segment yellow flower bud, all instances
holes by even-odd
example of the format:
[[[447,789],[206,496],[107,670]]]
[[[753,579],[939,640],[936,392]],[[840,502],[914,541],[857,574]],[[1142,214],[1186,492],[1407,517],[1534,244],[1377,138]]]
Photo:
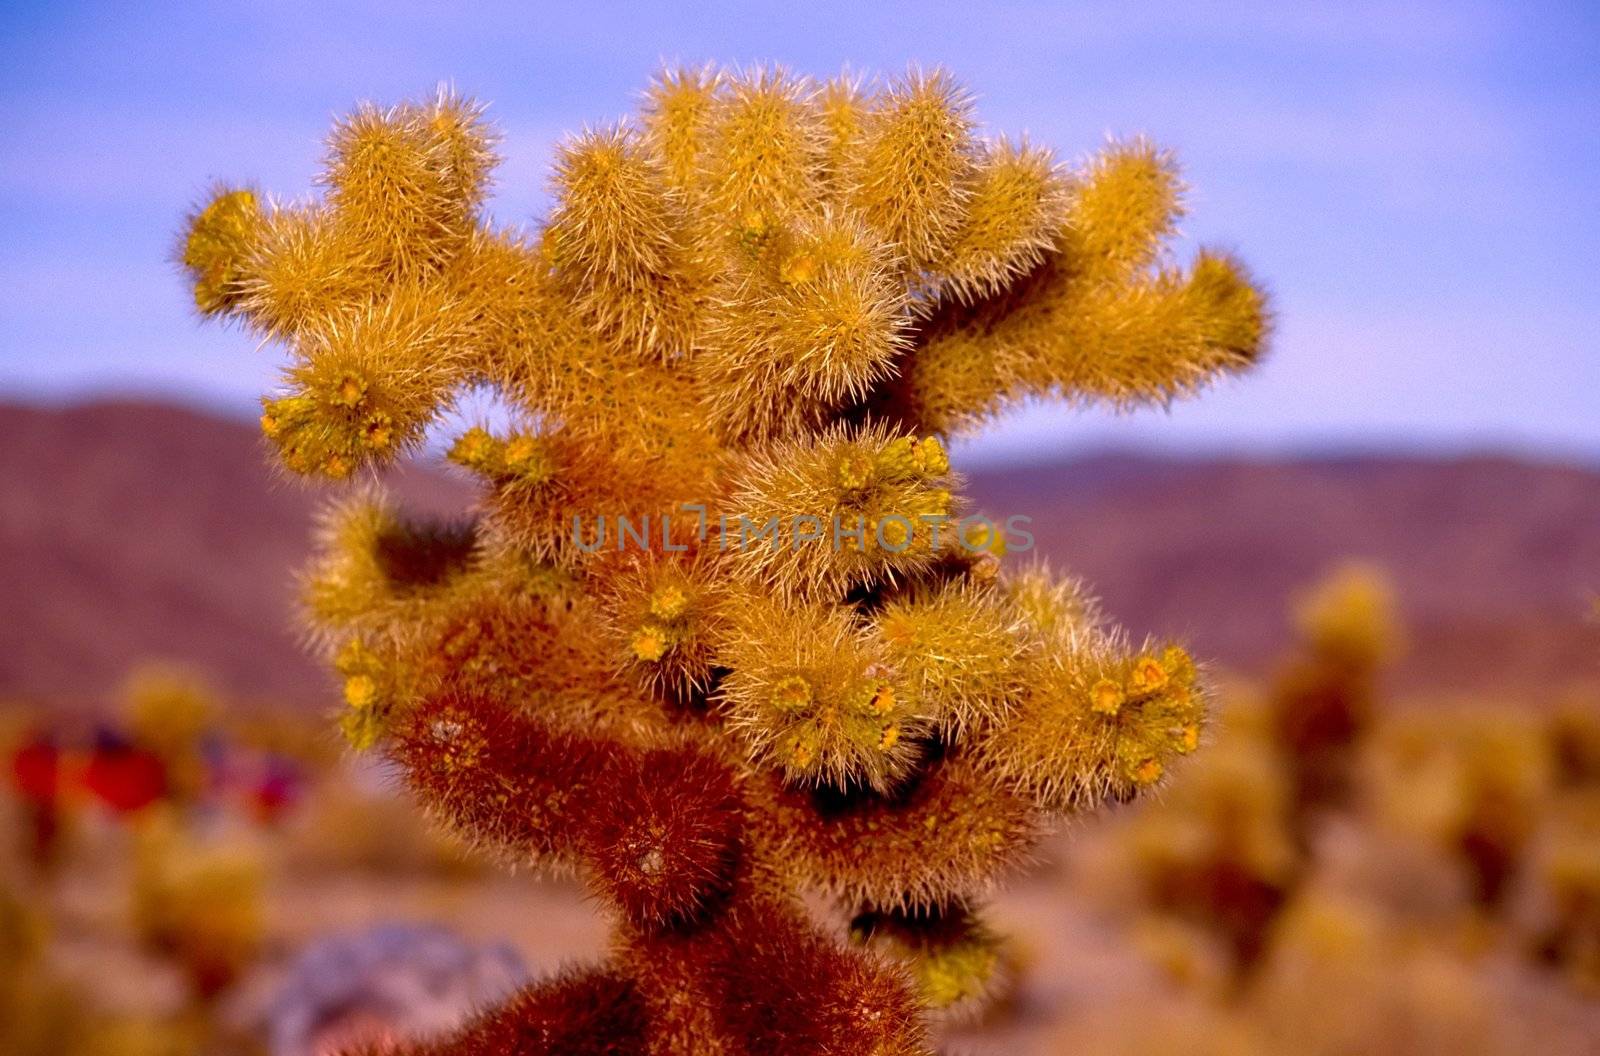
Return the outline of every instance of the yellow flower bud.
[[[1099,714],[1110,716],[1118,714],[1125,700],[1125,695],[1121,686],[1108,679],[1100,679],[1090,689],[1090,702],[1092,710]]]
[[[779,268],[779,280],[786,285],[800,285],[812,281],[817,275],[818,267],[815,257],[809,253],[803,252],[789,256]]]
[[[1160,779],[1164,772],[1163,764],[1157,759],[1152,757],[1144,760],[1137,766],[1133,774],[1133,779],[1136,784],[1142,787],[1151,785]]]
[[[912,531],[905,519],[897,517],[886,519],[879,524],[878,529],[883,544],[886,548],[896,551],[904,549],[911,541]]]
[[[648,624],[639,630],[633,637],[631,645],[634,656],[643,662],[658,662],[665,654],[669,645],[667,638],[662,629]]]
[[[863,452],[852,450],[845,453],[838,463],[837,478],[841,487],[852,491],[864,488],[871,479],[873,467],[871,459]]]
[[[392,420],[390,416],[380,411],[370,414],[364,422],[362,438],[365,445],[376,451],[386,450],[394,441],[394,433]]]
[[[917,456],[922,472],[929,476],[941,476],[949,472],[950,466],[948,455],[943,445],[937,437],[929,436],[918,442],[916,449]]]
[[[343,693],[346,702],[352,709],[363,710],[370,708],[376,703],[378,696],[378,687],[376,681],[368,675],[358,674],[346,680]]]
[[[365,397],[367,392],[367,385],[364,379],[353,373],[346,372],[339,380],[334,390],[336,402],[346,407],[357,407]]]
[[[665,620],[675,620],[686,611],[689,601],[688,594],[678,585],[668,585],[660,588],[653,593],[650,600],[650,610],[653,615]]]
[[[782,711],[788,713],[797,713],[805,711],[813,703],[813,691],[811,685],[803,676],[791,675],[780,681],[774,688],[773,702]]]
[[[1168,673],[1161,663],[1151,656],[1141,656],[1135,662],[1129,677],[1129,689],[1131,694],[1143,696],[1160,691],[1168,683]]]

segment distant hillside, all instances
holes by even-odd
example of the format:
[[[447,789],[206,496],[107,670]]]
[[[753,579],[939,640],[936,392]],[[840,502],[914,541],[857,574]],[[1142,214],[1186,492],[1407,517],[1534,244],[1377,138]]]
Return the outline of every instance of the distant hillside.
[[[1547,689],[1600,676],[1600,628],[1583,620],[1600,587],[1600,471],[1490,456],[1456,458],[1358,457],[1286,461],[1196,461],[1103,455],[1051,467],[1006,470],[975,475],[971,488],[988,511],[1029,514],[1039,551],[1095,585],[1109,611],[1135,631],[1182,635],[1202,654],[1251,671],[1268,665],[1289,636],[1286,609],[1300,590],[1326,569],[1350,559],[1386,568],[1395,584],[1409,632],[1409,651],[1395,678],[1408,692],[1425,695],[1488,691],[1530,701]]]
[[[1283,643],[1286,599],[1322,570],[1349,556],[1368,559],[1393,571],[1412,625],[1412,655],[1397,677],[1412,691],[1449,693],[1479,689],[1527,700],[1600,669],[1600,630],[1582,624],[1585,599],[1600,586],[1600,472],[1500,458],[1365,458],[1264,462],[1101,456],[1054,465],[975,473],[970,489],[984,510],[1031,515],[1040,553],[1094,583],[1112,613],[1136,632],[1183,634],[1204,654],[1232,666],[1260,669]],[[255,698],[320,699],[326,692],[324,677],[301,655],[292,626],[290,571],[303,560],[318,491],[274,477],[251,425],[167,405],[101,403],[59,410],[0,404],[0,692],[93,701],[111,691],[136,661],[165,657],[191,662],[235,694]],[[391,482],[404,501],[419,509],[458,510],[471,498],[466,484],[439,469],[412,467]]]
[[[293,625],[291,573],[307,554],[310,525],[324,494],[273,473],[253,425],[173,406],[131,403],[100,403],[55,410],[0,404],[0,580],[0,693],[76,698],[101,696],[118,685],[131,664],[155,658],[183,660],[203,670],[228,691],[251,697],[313,698],[326,691],[324,677],[301,652]],[[463,484],[435,473],[411,472],[396,475],[394,489],[418,509],[454,509],[470,499]]]

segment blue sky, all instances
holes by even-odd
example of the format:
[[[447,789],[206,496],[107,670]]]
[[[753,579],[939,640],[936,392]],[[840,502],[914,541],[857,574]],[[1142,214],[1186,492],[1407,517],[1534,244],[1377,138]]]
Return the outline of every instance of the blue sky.
[[[1273,357],[1256,373],[1171,412],[1120,417],[1030,408],[977,442],[975,457],[1039,457],[1106,444],[1262,451],[1327,447],[1523,448],[1600,461],[1600,4],[1422,4],[856,3],[499,4],[7,4],[0,23],[0,393],[54,399],[116,390],[171,394],[242,410],[271,383],[279,356],[237,331],[199,325],[166,255],[184,209],[214,178],[249,179],[286,196],[307,191],[330,117],[358,99],[396,100],[446,80],[488,101],[506,136],[495,218],[530,222],[543,209],[549,148],[562,131],[623,116],[659,60],[780,61],[804,72],[900,70],[909,62],[946,65],[978,94],[981,117],[992,131],[1025,131],[1073,159],[1113,134],[1145,132],[1178,150],[1194,190],[1186,240],[1235,246],[1274,290],[1280,325]]]

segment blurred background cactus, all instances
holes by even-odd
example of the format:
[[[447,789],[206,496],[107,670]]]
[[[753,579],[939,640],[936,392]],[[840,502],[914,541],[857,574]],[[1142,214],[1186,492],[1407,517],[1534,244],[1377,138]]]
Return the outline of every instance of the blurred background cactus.
[[[1141,140],[1114,143],[1077,168],[1024,139],[979,137],[969,94],[943,71],[818,83],[775,67],[667,70],[652,83],[636,120],[568,137],[554,161],[555,208],[537,233],[490,229],[479,218],[497,142],[480,105],[447,91],[387,108],[364,104],[334,126],[318,197],[292,203],[225,186],[193,214],[181,254],[202,313],[235,319],[289,350],[282,392],[264,399],[261,426],[289,472],[346,481],[415,450],[465,390],[493,389],[506,416],[460,432],[449,457],[483,481],[482,511],[471,523],[427,524],[399,515],[371,485],[331,510],[304,596],[317,639],[344,679],[346,736],[393,757],[424,807],[510,861],[576,865],[619,917],[609,961],[532,987],[445,1047],[465,1054],[544,1037],[540,1051],[922,1052],[926,1009],[981,1004],[1002,961],[980,908],[995,879],[1025,858],[1049,820],[1153,788],[1201,739],[1206,690],[1182,646],[1131,638],[1104,620],[1073,581],[999,567],[1011,528],[965,511],[942,441],[1028,398],[1159,406],[1256,361],[1269,324],[1262,296],[1232,257],[1206,248],[1181,265],[1169,247],[1184,193],[1171,155]],[[801,896],[813,890],[837,905],[833,923],[813,921]]]
[[[1272,734],[1288,767],[1297,836],[1310,824],[1309,813],[1344,806],[1350,795],[1353,769],[1363,737],[1372,725],[1378,675],[1397,650],[1397,621],[1391,589],[1377,571],[1354,565],[1330,575],[1302,600],[1297,613],[1301,647],[1284,666],[1272,689],[1269,706]]]
[[[1375,570],[1351,566],[1328,575],[1306,594],[1296,611],[1299,639],[1264,695],[1241,685],[1229,694],[1218,737],[1190,773],[1162,802],[1139,814],[1126,829],[1124,854],[1136,883],[1130,887],[1114,881],[1122,897],[1133,896],[1160,916],[1142,929],[1146,946],[1176,975],[1229,990],[1247,978],[1267,951],[1280,914],[1309,876],[1314,843],[1328,814],[1349,810],[1354,796],[1357,762],[1374,719],[1381,665],[1393,650],[1398,628],[1387,586]]]
[[[1486,707],[1481,701],[1417,704],[1390,699],[1378,675],[1402,629],[1383,580],[1371,571],[1344,569],[1322,579],[1299,610],[1301,641],[1264,692],[1243,681],[1229,684],[1215,739],[1161,801],[1145,805],[1093,837],[1075,861],[1087,886],[1174,990],[1215,1009],[1217,1036],[1238,1032],[1236,1051],[1521,1052],[1534,1045],[1581,1052],[1581,1008],[1592,999],[1597,942],[1595,868],[1600,845],[1592,740],[1600,708],[1588,697],[1538,711]],[[1098,1034],[1115,1020],[1091,1016],[1064,1036],[1110,1046]],[[1338,1023],[1327,1022],[1328,1001],[1342,1008]],[[1565,1033],[1555,1027],[1564,1014],[1574,1025]]]
[[[184,974],[197,1001],[209,1003],[238,979],[259,951],[262,939],[261,902],[262,864],[245,848],[224,845],[209,847],[194,845],[164,812],[154,812],[140,821],[134,853],[131,904],[134,930],[139,940],[161,956],[172,958]]]

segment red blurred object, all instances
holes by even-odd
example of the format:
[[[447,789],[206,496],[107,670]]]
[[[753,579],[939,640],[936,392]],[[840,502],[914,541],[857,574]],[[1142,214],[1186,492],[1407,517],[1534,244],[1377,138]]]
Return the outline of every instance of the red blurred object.
[[[60,815],[63,765],[59,747],[44,734],[34,733],[13,754],[11,771],[13,784],[21,799],[26,823],[27,840],[25,846],[29,858],[36,868],[49,869],[57,862],[62,822]]]
[[[299,780],[293,772],[283,767],[269,766],[266,772],[250,787],[249,800],[253,814],[260,823],[269,824],[277,823],[300,798]]]
[[[83,772],[83,786],[109,807],[121,813],[136,811],[161,798],[166,790],[166,773],[162,761],[151,752],[135,747],[101,744],[94,749]]]
[[[61,779],[61,761],[59,748],[49,740],[36,735],[23,744],[14,754],[12,762],[12,774],[15,787],[23,798],[35,803],[52,803],[60,791]]]

